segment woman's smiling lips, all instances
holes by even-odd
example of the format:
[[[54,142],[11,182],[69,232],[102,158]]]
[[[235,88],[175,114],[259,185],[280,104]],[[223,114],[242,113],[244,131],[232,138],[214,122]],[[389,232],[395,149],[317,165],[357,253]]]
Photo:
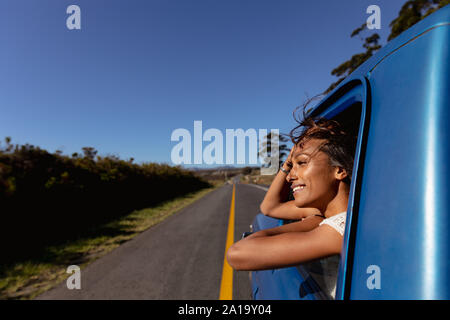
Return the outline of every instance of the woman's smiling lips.
[[[304,184],[295,184],[291,186],[293,192],[295,195],[295,193],[300,191],[304,189],[307,186]]]

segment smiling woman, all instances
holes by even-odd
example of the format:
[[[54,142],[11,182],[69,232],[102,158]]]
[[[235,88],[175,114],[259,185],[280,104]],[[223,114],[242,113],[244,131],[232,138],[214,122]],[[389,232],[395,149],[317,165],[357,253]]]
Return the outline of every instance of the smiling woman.
[[[306,117],[290,134],[294,145],[288,158],[272,183],[261,205],[262,212],[269,216],[285,219],[294,219],[299,221],[278,227],[259,231],[245,238],[231,246],[227,253],[228,262],[236,270],[263,270],[291,266],[308,261],[337,254],[341,251],[352,171],[354,150],[354,139],[344,131],[338,122],[325,119],[314,119]],[[295,200],[287,200],[291,189]],[[302,129],[301,134],[296,134],[297,129]]]
[[[343,199],[336,199],[337,195],[348,197],[352,171],[355,140],[343,130],[338,122],[331,120],[324,119],[314,120],[311,118],[306,118],[300,125],[291,132],[292,139],[295,145],[292,150],[291,155],[286,164],[291,169],[286,179],[294,192],[294,205],[299,208],[312,207],[318,209],[323,215],[328,216],[326,211],[332,211],[335,203],[340,203]],[[300,127],[307,128],[297,137],[295,137],[295,130]]]

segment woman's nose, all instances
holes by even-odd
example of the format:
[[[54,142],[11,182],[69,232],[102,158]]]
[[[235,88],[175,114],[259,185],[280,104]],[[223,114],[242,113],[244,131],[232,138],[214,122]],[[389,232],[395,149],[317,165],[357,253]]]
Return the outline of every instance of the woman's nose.
[[[296,179],[297,179],[295,172],[292,168],[289,173],[286,177],[287,182],[289,182],[289,183],[295,180]]]

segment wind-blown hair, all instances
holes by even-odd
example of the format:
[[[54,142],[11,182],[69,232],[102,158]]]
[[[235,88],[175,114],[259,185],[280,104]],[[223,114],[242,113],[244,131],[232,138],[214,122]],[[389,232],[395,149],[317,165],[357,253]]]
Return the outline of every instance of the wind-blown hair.
[[[345,131],[345,130],[337,121],[324,118],[314,118],[305,114],[306,107],[314,98],[312,98],[304,105],[302,119],[296,118],[296,111],[299,109],[294,110],[294,118],[298,124],[295,128],[290,131],[289,135],[293,143],[298,146],[301,147],[308,141],[312,139],[318,139],[326,141],[317,149],[327,154],[330,160],[330,165],[333,166],[340,167],[346,170],[348,176],[343,181],[348,184],[350,184],[352,174],[354,157],[355,151],[356,139]]]

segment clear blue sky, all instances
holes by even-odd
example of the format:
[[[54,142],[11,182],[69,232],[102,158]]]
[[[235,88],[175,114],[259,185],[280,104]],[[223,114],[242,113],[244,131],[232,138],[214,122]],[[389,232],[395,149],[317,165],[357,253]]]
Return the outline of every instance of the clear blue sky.
[[[350,32],[367,20],[366,8],[373,3],[381,7],[381,37],[383,46],[390,31],[389,24],[396,16],[405,0],[290,0],[271,1],[253,0],[70,0],[3,0],[0,4],[0,139],[10,135],[14,143],[37,145],[51,152],[60,149],[65,154],[80,152],[82,147],[91,146],[99,150],[99,155],[114,154],[126,159],[132,157],[138,162],[146,161],[170,163],[171,148],[177,143],[170,141],[172,130],[185,128],[193,132],[193,120],[203,120],[203,129],[214,128],[220,129],[277,128],[287,133],[294,124],[291,111],[307,97],[321,92],[337,79],[329,72],[352,55],[363,51],[361,39],[350,37]],[[66,7],[76,3],[81,9],[81,30],[68,30],[66,26]]]

